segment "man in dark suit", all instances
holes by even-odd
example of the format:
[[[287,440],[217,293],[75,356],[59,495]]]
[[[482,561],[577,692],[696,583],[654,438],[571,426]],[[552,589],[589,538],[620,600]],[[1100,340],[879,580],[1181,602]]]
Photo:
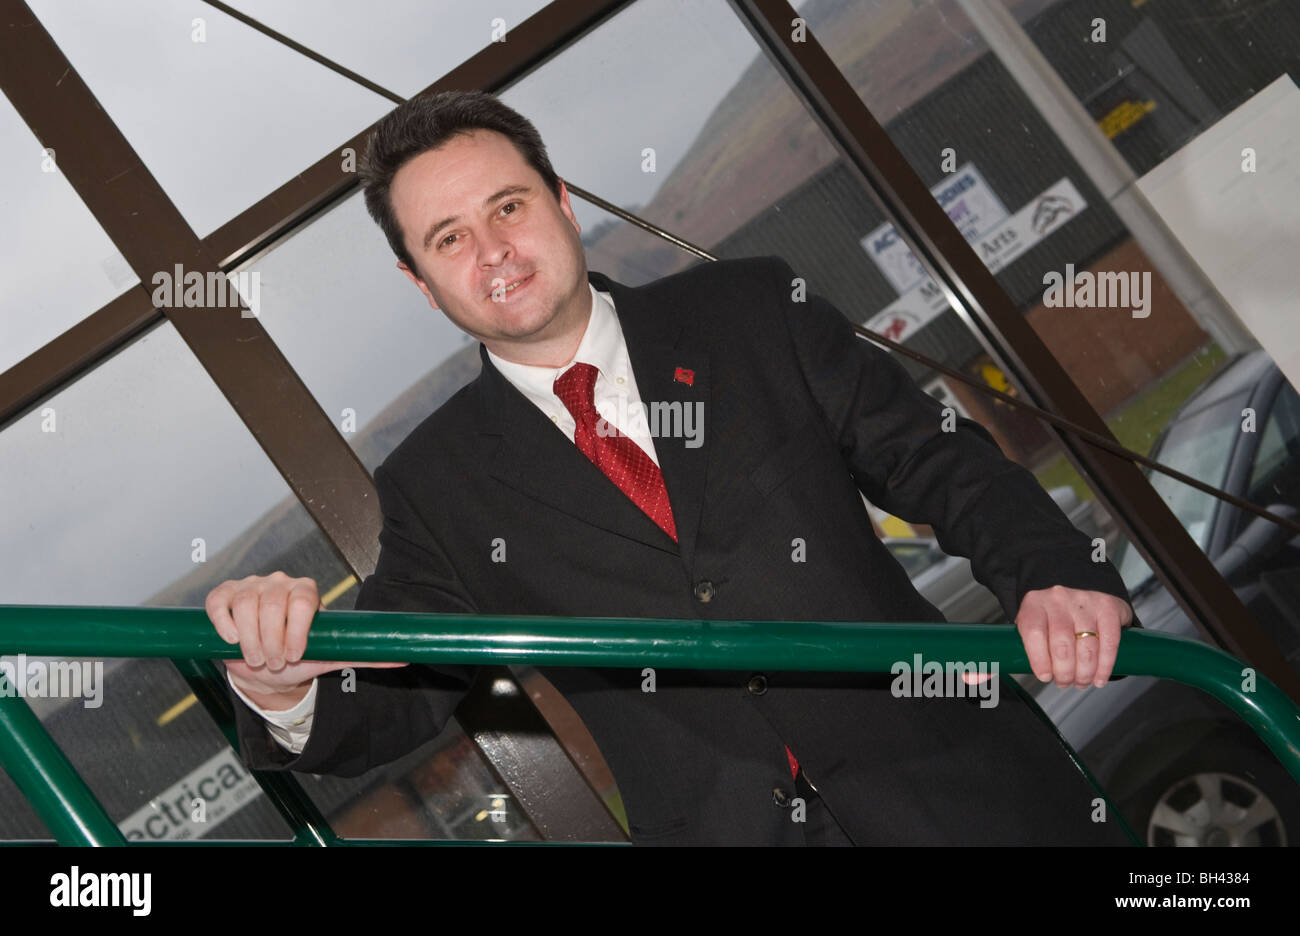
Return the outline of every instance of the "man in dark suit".
[[[408,275],[433,305],[481,343],[482,373],[416,428],[374,473],[384,517],[379,564],[360,589],[358,609],[726,620],[942,621],[875,535],[860,496],[904,519],[930,523],[946,552],[965,556],[1019,627],[1035,672],[1062,685],[1103,685],[1113,665],[1121,627],[1133,621],[1123,582],[1024,469],[1005,458],[982,426],[944,412],[888,355],[856,337],[840,312],[806,288],[779,257],[709,263],[634,290],[586,269],[577,221],[531,124],[489,95],[451,93],[407,102],[378,126],[365,161],[366,200]],[[660,671],[648,693],[640,670],[543,669],[587,725],[616,777],[636,843],[1123,843],[1115,820],[1100,822],[1096,797],[1032,706],[1008,690],[992,707],[974,689],[944,697],[899,697],[892,675]],[[361,668],[348,692],[336,664],[301,661],[317,597],[314,582],[277,575],[223,583],[209,595],[208,612],[223,638],[241,643],[244,660],[228,662],[244,757],[252,767],[353,775],[402,755],[440,732],[474,677],[468,666]]]

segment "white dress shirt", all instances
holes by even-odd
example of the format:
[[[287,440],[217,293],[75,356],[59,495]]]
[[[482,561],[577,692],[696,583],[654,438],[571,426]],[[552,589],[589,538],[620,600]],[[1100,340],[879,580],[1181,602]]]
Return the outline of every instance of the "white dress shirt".
[[[610,293],[599,291],[589,284],[592,298],[591,312],[587,327],[572,360],[560,367],[526,365],[505,360],[488,350],[492,365],[531,401],[573,442],[576,425],[573,417],[553,390],[554,381],[577,361],[596,366],[598,372],[594,390],[594,401],[598,414],[631,439],[658,465],[658,459],[637,388],[620,323]],[[250,707],[267,721],[270,733],[282,747],[295,754],[301,753],[310,733],[318,682],[314,679],[307,694],[296,706],[284,711],[268,711],[257,706],[231,682],[232,688]]]

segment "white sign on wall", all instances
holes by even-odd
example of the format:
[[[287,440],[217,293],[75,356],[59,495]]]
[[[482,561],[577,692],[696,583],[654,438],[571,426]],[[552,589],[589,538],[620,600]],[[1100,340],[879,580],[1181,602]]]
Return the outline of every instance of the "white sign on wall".
[[[128,841],[178,841],[195,839],[216,827],[261,794],[260,786],[232,749],[227,747],[155,797],[151,801],[118,824]],[[203,822],[195,822],[196,801],[202,800]]]
[[[931,192],[966,238],[971,240],[1003,221],[1008,215],[1006,208],[972,163],[968,163],[931,188]],[[861,239],[861,244],[900,295],[907,293],[928,278],[922,266],[898,235],[892,223],[885,222]]]
[[[946,209],[991,273],[996,273],[1086,208],[1086,202],[1068,177],[1059,180],[1009,217],[974,167],[969,164],[932,190],[941,201],[940,192],[948,194]],[[884,224],[862,239],[862,244],[900,294],[899,298],[864,323],[865,327],[895,341],[902,341],[950,308],[937,282],[926,275],[918,260],[896,234],[892,224]],[[965,226],[957,218],[967,220]]]

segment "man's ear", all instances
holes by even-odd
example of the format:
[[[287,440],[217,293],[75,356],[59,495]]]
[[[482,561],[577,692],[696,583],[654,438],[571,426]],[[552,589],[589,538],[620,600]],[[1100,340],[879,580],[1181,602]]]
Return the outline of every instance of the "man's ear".
[[[559,201],[562,212],[569,220],[579,234],[581,234],[581,228],[571,207],[569,199],[569,193],[566,185],[562,179],[559,179],[560,191]]]
[[[408,266],[402,261],[398,261],[396,265],[420,290],[434,310],[441,311],[439,302],[434,296],[424,281],[412,272]]]

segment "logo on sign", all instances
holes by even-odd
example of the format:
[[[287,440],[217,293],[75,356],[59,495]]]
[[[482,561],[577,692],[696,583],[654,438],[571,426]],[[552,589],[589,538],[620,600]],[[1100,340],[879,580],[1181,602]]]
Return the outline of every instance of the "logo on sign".
[[[1068,216],[1074,213],[1074,209],[1070,199],[1058,195],[1048,194],[1039,198],[1034,209],[1031,224],[1032,230],[1040,236],[1046,234],[1057,219],[1063,215]]]

